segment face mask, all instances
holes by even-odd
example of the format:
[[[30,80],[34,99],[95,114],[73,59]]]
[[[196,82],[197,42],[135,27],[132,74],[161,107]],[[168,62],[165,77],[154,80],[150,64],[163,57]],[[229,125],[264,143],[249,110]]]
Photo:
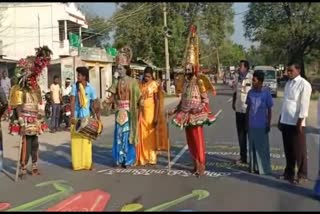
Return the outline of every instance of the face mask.
[[[119,66],[117,69],[117,71],[119,74],[120,78],[124,77],[125,75],[126,77],[126,70],[123,66]]]

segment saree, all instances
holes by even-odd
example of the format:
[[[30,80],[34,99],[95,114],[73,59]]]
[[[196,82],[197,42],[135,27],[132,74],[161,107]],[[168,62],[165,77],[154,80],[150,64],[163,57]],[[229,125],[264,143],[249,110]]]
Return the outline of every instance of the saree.
[[[157,151],[168,151],[168,147],[169,147],[168,143],[168,139],[167,120],[165,111],[165,107],[164,103],[165,93],[162,89],[160,85],[159,86],[158,90],[159,104],[159,113],[158,124],[156,132],[157,146]]]
[[[137,156],[136,165],[156,164],[157,160],[157,156],[156,152],[157,148],[156,135],[156,129],[154,125],[155,109],[156,111],[155,95],[158,91],[158,84],[154,81],[145,84],[141,84],[140,88],[142,95],[143,103],[143,107],[139,113],[139,125],[138,129],[139,133],[138,144],[136,148],[137,152]]]

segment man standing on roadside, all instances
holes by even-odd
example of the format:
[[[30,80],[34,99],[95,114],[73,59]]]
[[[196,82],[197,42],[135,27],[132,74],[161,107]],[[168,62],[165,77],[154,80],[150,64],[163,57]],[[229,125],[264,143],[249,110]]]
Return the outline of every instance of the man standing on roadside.
[[[252,75],[249,71],[249,62],[245,60],[241,60],[240,63],[238,73],[236,74],[235,81],[233,87],[234,91],[233,96],[232,107],[236,114],[236,123],[238,138],[240,149],[240,160],[237,161],[238,164],[247,164],[247,136],[246,117],[246,113],[247,107],[246,103],[247,95],[252,86]]]
[[[52,85],[50,87],[52,103],[52,108],[51,127],[51,133],[55,133],[58,129],[59,127],[61,102],[61,86],[60,88],[59,82],[60,80],[58,76],[54,76],[54,81]]]
[[[300,183],[307,180],[307,154],[306,145],[305,126],[306,122],[305,121],[308,116],[309,106],[312,88],[309,82],[300,76],[301,66],[297,63],[289,63],[287,69],[288,79],[289,79],[285,86],[283,101],[279,124],[279,128],[282,132],[284,149],[286,160],[286,167],[283,175],[281,179],[287,180],[291,183]],[[296,162],[298,167],[297,180],[294,179],[295,175],[295,170]]]

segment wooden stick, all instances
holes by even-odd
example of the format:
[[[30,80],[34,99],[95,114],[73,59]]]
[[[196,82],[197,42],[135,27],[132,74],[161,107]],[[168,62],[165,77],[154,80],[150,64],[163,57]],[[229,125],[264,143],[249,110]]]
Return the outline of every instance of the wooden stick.
[[[167,135],[168,149],[167,153],[168,159],[168,169],[170,172],[171,168],[171,162],[170,158],[171,160],[170,156],[171,148],[170,150],[171,145],[170,143],[169,128],[169,121],[168,123],[169,119],[168,112],[166,112],[166,118],[167,122],[166,120],[167,128]]]
[[[26,140],[24,135],[21,139],[21,142],[19,142],[19,146],[18,157],[16,171],[15,178],[15,182],[19,181],[18,180],[19,173],[20,163],[21,153],[23,141]]]

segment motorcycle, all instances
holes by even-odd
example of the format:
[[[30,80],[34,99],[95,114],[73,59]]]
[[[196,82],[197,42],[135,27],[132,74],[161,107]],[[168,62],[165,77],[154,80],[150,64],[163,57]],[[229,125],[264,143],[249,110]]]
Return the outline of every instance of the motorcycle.
[[[46,94],[45,92],[45,102],[46,100],[45,109],[45,118],[48,119],[51,117],[52,108],[51,107],[51,101],[52,103],[51,98],[51,92],[47,92]]]
[[[66,95],[62,97],[62,104],[60,117],[61,119],[60,125],[61,123],[65,123],[66,128],[67,127],[71,124],[69,124],[71,113],[71,103],[70,96]]]

